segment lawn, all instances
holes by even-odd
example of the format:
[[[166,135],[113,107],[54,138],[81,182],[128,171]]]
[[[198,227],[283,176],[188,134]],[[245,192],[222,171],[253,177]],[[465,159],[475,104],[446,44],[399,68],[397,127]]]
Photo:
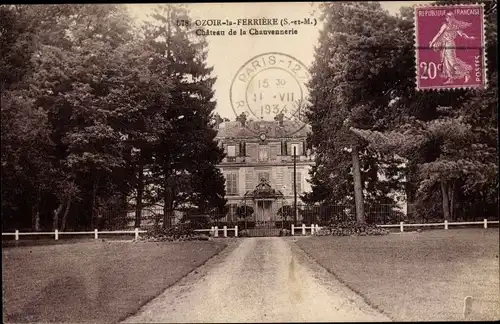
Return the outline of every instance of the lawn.
[[[164,243],[140,242],[136,243],[98,240],[93,242],[44,246],[2,248],[3,322],[117,322],[134,313],[143,305],[224,248],[225,244],[210,242],[180,242]]]
[[[361,295],[371,304],[397,321],[430,321],[463,320],[464,297],[469,296],[474,298],[471,320],[500,320],[499,251],[499,229],[494,229],[456,229],[395,234],[385,236],[343,237],[313,237],[300,239],[296,242],[305,252],[349,287]]]

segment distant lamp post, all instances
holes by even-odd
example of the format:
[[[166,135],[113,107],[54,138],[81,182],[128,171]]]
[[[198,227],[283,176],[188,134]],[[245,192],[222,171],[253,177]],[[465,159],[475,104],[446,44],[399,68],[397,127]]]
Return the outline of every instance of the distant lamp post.
[[[296,176],[296,146],[293,146],[293,179],[294,199],[294,224],[298,223],[297,222],[297,195]]]

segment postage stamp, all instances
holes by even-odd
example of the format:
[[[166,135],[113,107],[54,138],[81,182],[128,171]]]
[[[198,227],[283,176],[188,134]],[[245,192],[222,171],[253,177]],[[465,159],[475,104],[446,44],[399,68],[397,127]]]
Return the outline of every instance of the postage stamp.
[[[236,116],[243,116],[250,119],[267,121],[278,120],[285,123],[284,132],[289,136],[299,131],[305,126],[304,119],[304,107],[307,101],[307,88],[306,84],[310,77],[307,67],[295,57],[284,53],[271,52],[258,55],[245,62],[237,71],[232,81],[230,91],[230,102]],[[254,132],[260,134],[262,129],[248,127]]]
[[[416,57],[416,90],[464,89],[469,88],[483,89],[487,87],[486,68],[484,19],[484,4],[471,4],[469,5],[445,5],[441,6],[423,5],[415,7],[415,35]]]

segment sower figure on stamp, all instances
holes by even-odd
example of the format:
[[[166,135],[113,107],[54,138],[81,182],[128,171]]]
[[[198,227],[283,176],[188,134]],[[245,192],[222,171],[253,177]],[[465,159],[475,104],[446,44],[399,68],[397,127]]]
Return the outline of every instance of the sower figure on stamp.
[[[456,54],[456,45],[455,40],[457,35],[465,38],[466,39],[475,39],[475,37],[469,36],[461,30],[469,27],[472,23],[457,20],[452,12],[448,12],[446,15],[446,22],[441,27],[439,31],[428,45],[436,51],[441,50],[441,58],[443,69],[442,77],[447,78],[447,81],[443,84],[450,84],[454,82],[452,80],[464,78],[466,84],[470,78],[470,73],[472,69],[472,66],[459,59]]]

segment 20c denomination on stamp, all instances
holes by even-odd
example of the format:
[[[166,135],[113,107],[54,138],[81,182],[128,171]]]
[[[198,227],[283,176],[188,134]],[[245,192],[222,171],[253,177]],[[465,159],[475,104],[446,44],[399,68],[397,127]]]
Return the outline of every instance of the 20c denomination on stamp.
[[[291,135],[303,128],[305,124],[303,120],[305,104],[307,100],[307,88],[306,84],[310,78],[309,71],[304,64],[292,56],[284,53],[271,52],[258,55],[245,62],[236,73],[231,83],[230,96],[231,105],[237,117],[244,113],[248,118],[268,121],[280,118],[287,123],[286,134]],[[249,128],[257,134],[262,130]]]
[[[487,85],[486,70],[484,19],[484,4],[472,4],[468,5],[445,5],[441,6],[429,5],[415,6],[416,70],[416,90],[463,89],[471,88],[480,89],[485,89]]]

